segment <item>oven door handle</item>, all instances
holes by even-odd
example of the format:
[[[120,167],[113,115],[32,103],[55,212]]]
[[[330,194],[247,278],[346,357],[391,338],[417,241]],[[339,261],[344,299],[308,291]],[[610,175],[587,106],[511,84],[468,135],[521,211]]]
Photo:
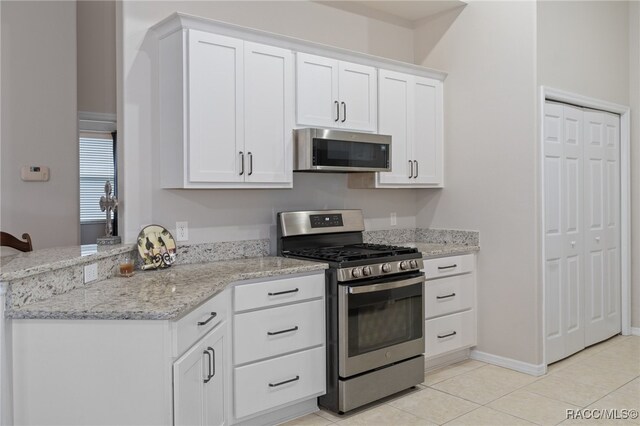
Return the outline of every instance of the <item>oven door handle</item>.
[[[388,282],[384,283],[361,286],[352,287],[348,286],[347,290],[349,294],[356,294],[369,293],[373,292],[393,289],[405,287],[425,282],[425,278],[426,277],[422,276],[417,277],[405,280]]]

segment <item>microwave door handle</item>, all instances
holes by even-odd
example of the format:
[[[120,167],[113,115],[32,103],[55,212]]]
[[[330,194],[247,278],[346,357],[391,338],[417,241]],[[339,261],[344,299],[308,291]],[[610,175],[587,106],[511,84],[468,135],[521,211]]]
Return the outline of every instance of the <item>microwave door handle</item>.
[[[384,283],[368,285],[365,286],[347,287],[348,294],[360,294],[400,288],[422,283],[426,282],[424,276],[417,277],[405,280],[388,282]]]

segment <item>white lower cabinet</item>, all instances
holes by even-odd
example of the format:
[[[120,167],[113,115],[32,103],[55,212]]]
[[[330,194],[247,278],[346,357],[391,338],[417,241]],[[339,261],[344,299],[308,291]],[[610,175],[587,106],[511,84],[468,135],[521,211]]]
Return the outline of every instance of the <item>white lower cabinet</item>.
[[[226,397],[224,368],[226,355],[224,350],[226,342],[225,324],[223,323],[213,330],[175,362],[173,366],[173,383],[174,421],[175,425],[202,425],[213,426],[226,424],[225,401]]]
[[[438,357],[475,346],[477,341],[475,254],[467,254],[424,260],[424,269],[426,278],[425,289],[425,356],[428,361]]]
[[[11,320],[12,396],[13,424],[20,425],[63,424],[68,425],[227,425],[248,421],[252,425],[276,423],[311,412],[318,407],[315,398],[325,392],[325,328],[324,271],[316,273],[284,276],[235,283],[178,320]],[[235,312],[231,318],[228,313],[234,311],[231,296],[235,289]],[[235,365],[232,358],[232,346],[235,346]]]
[[[240,285],[234,288],[234,365],[234,421],[260,424],[262,415],[305,401],[312,400],[326,392],[326,374],[324,273],[307,276]]]

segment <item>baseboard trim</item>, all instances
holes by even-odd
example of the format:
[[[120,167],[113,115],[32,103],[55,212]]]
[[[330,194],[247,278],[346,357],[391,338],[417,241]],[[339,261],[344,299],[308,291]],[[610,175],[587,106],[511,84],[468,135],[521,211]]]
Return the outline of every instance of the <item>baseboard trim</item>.
[[[516,371],[535,376],[543,376],[546,372],[546,366],[543,364],[536,365],[488,353],[475,350],[470,351],[470,358],[479,361],[485,362],[494,365],[511,369]]]
[[[631,327],[631,335],[638,336],[640,336],[640,327]]]
[[[469,351],[471,351],[467,348],[455,352],[444,355],[438,356],[431,358],[425,360],[425,372],[429,372],[443,367],[445,366],[463,361],[469,358]]]

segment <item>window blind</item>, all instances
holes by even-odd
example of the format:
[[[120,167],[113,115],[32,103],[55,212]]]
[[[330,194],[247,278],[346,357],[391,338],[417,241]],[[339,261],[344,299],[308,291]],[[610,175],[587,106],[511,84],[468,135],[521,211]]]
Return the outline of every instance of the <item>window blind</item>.
[[[104,186],[108,179],[114,187],[114,163],[113,140],[110,134],[102,134],[92,137],[80,137],[80,222],[105,221],[105,213],[100,210],[99,202],[102,195],[104,195]]]

